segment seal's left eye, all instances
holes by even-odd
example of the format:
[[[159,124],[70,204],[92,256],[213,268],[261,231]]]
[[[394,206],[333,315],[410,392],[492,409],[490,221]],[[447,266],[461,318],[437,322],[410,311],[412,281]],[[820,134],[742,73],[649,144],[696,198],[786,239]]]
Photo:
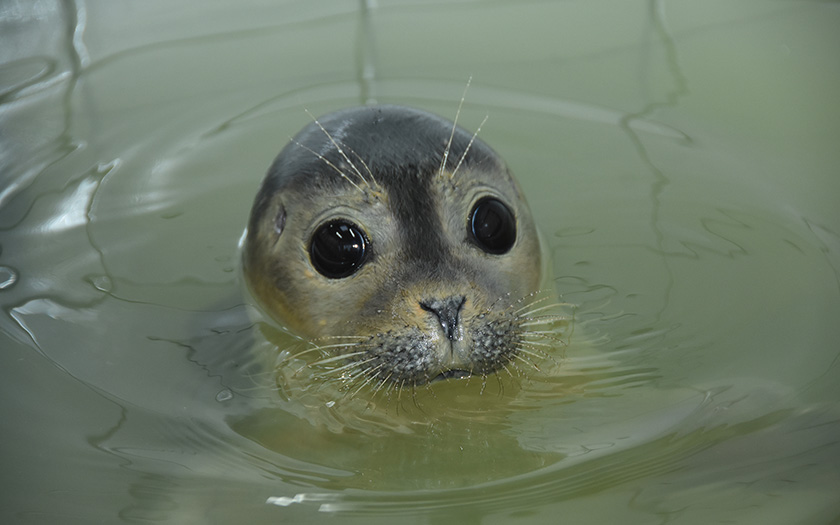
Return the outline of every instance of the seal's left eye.
[[[347,277],[356,272],[366,259],[368,243],[363,232],[357,225],[345,220],[335,220],[321,225],[315,232],[311,240],[309,249],[311,262],[317,271],[328,278],[337,279]]]
[[[469,218],[468,233],[476,244],[485,252],[498,255],[508,252],[514,244],[516,239],[516,220],[512,211],[501,201],[492,197],[487,197],[478,201],[474,206]]]

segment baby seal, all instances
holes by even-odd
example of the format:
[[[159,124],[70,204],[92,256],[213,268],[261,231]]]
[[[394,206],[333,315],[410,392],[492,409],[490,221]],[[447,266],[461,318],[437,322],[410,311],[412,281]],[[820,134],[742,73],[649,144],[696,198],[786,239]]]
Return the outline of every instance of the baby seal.
[[[416,386],[438,379],[492,374],[518,361],[531,364],[537,352],[528,337],[535,320],[532,299],[541,282],[541,252],[535,224],[519,186],[500,157],[480,139],[449,121],[420,110],[394,106],[372,106],[342,110],[314,120],[295,136],[273,162],[257,194],[250,217],[243,252],[244,275],[254,296],[272,318],[332,353],[320,363],[332,363],[336,377],[362,384]]]

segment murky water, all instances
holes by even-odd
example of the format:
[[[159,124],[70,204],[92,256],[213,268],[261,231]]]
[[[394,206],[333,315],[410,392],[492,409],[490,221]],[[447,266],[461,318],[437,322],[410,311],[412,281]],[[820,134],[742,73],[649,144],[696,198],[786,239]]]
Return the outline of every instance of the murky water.
[[[2,411],[2,523],[265,523],[289,521],[494,523],[499,521],[593,523],[829,523],[840,518],[840,124],[840,8],[832,2],[378,2],[365,7],[353,2],[32,2],[5,0],[0,3],[0,403]],[[468,76],[473,77],[460,122],[472,130],[489,114],[480,135],[503,155],[519,177],[551,252],[558,296],[575,306],[574,332],[528,377],[441,384],[371,408],[360,395],[325,401],[301,392],[277,392],[264,367],[290,339],[265,321],[242,293],[237,248],[254,193],[271,159],[310,116],[372,100],[418,106],[452,118]]]

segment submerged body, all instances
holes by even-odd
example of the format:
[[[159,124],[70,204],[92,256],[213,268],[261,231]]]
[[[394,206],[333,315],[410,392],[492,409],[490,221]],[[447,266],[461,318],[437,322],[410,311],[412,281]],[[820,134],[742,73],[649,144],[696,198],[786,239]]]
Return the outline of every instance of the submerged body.
[[[252,208],[243,254],[245,276],[253,294],[272,318],[323,348],[332,348],[334,369],[344,380],[413,386],[441,378],[491,374],[519,361],[530,364],[534,351],[534,298],[541,282],[541,254],[537,232],[521,190],[500,157],[482,141],[451,122],[422,111],[396,106],[372,106],[335,112],[309,124],[283,149],[267,173]]]

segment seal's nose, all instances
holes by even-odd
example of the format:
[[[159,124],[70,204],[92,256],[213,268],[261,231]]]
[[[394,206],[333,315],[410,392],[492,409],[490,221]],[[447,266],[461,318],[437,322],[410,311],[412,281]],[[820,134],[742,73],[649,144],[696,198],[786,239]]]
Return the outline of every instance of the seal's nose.
[[[467,299],[463,296],[454,296],[444,299],[434,299],[427,301],[421,301],[419,304],[421,308],[434,314],[437,318],[443,330],[443,332],[450,341],[454,341],[458,336],[458,330],[460,311]]]

